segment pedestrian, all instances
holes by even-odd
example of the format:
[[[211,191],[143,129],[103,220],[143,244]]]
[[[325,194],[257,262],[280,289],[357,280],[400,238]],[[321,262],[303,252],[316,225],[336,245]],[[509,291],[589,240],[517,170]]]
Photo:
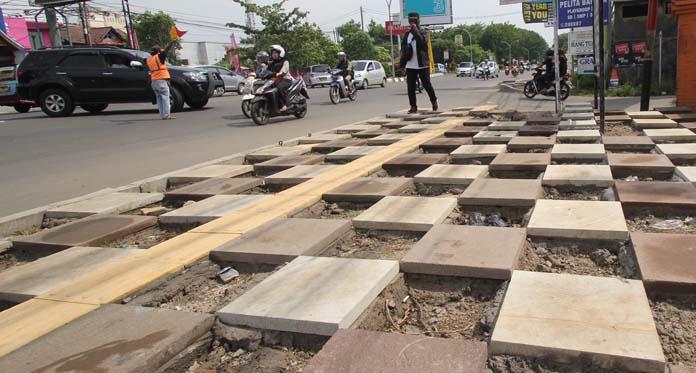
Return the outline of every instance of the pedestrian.
[[[166,59],[171,48],[176,40],[170,42],[164,49],[157,45],[151,48],[151,56],[146,61],[150,74],[151,86],[156,98],[158,109],[161,119],[166,120],[176,119],[170,113],[170,92],[169,85],[170,75],[166,63]]]
[[[408,13],[408,20],[411,28],[408,33],[404,35],[401,47],[401,52],[400,65],[406,69],[407,84],[410,107],[409,113],[414,113],[418,112],[416,93],[417,80],[420,79],[422,85],[428,94],[431,102],[433,111],[438,110],[438,105],[437,98],[430,79],[430,62],[428,48],[428,36],[427,31],[420,28],[420,16],[417,12]]]

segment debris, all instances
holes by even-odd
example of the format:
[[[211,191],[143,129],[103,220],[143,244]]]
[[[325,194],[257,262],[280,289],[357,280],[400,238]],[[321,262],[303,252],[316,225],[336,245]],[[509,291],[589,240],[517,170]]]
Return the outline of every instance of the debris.
[[[609,266],[614,264],[618,258],[612,254],[609,250],[603,249],[599,249],[594,251],[590,255],[591,260],[599,265],[605,266]]]
[[[391,300],[388,300],[387,304],[388,308],[393,309],[397,306],[396,305],[394,301],[390,299]]]
[[[665,220],[652,224],[652,227],[658,229],[668,230],[681,228],[684,224],[685,223],[678,219],[671,219],[669,220]]]
[[[614,191],[611,187],[606,189],[602,192],[601,199],[603,201],[616,201],[616,196]]]
[[[402,303],[406,303],[410,298],[410,295],[407,295],[402,301]]]
[[[478,212],[472,212],[469,214],[468,223],[469,225],[480,226],[485,225],[485,223],[486,217],[482,214]]]
[[[147,216],[159,216],[170,211],[166,208],[161,206],[157,207],[143,208],[140,211],[142,215]]]
[[[635,182],[636,181],[640,181],[639,177],[635,176],[629,176],[623,180],[627,181],[631,181]]]
[[[505,227],[509,226],[509,224],[503,220],[499,213],[494,213],[489,216],[485,219],[486,225],[498,227]]]
[[[237,351],[241,349],[248,351],[256,351],[260,346],[263,336],[259,331],[253,329],[249,329],[229,326],[217,321],[215,326],[214,331],[220,341],[227,345],[229,351]]]
[[[193,201],[189,200],[190,201],[186,201],[183,205],[184,207],[187,206],[191,205],[197,202]]]
[[[220,281],[225,284],[230,282],[231,281],[235,278],[239,276],[239,272],[235,270],[231,267],[226,267],[224,268],[218,272],[217,277]]]
[[[438,322],[438,318],[436,317],[432,317],[428,319],[427,323],[430,325],[432,325]]]

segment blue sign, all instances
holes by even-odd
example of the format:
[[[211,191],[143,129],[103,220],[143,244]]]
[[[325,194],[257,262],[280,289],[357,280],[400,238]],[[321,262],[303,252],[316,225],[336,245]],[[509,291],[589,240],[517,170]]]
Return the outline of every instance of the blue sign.
[[[576,72],[579,75],[594,75],[594,66],[595,64],[594,57],[590,56],[583,57],[578,57],[578,64]]]
[[[417,12],[421,17],[438,16],[444,16],[448,14],[447,12],[448,8],[447,0],[404,0],[404,12],[407,14],[413,12]]]
[[[558,0],[558,9],[559,29],[577,28],[588,27],[592,27],[594,22],[593,15],[593,0]],[[609,9],[608,0],[604,0],[604,21],[606,24],[608,17]]]

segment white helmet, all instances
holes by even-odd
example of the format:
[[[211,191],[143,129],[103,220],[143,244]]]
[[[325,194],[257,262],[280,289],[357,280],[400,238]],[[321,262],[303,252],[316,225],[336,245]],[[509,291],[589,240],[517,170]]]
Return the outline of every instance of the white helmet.
[[[272,52],[277,51],[279,54],[280,58],[284,58],[285,56],[285,51],[283,47],[279,45],[272,45],[270,48],[270,54],[272,54]]]

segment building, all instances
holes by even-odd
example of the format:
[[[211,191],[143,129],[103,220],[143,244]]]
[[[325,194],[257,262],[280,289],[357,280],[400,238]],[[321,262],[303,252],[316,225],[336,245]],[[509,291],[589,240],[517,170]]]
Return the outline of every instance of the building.
[[[28,20],[22,17],[5,17],[5,22],[7,29],[7,34],[21,45],[26,50],[42,48],[51,45],[48,24],[45,22],[36,22],[32,20]],[[62,27],[63,23],[58,25]]]
[[[122,31],[126,29],[126,21],[124,15],[121,13],[106,11],[96,7],[88,6],[89,17],[88,20],[88,24],[90,28],[97,28],[112,27],[118,29]]]
[[[111,46],[126,47],[128,44],[127,37],[124,32],[116,28],[109,26],[105,27],[98,27],[90,28],[89,31],[90,38],[92,45],[99,45],[103,46],[107,45]],[[90,45],[85,39],[83,28],[77,25],[70,25],[70,37],[72,40],[72,45],[79,46]],[[61,30],[61,37],[64,45],[69,45],[70,41],[66,30]]]
[[[675,14],[678,19],[678,45],[677,68],[677,105],[689,107],[696,112],[696,42],[694,37],[696,34],[696,0],[674,0],[673,8]]]
[[[179,57],[183,64],[190,65],[206,65],[215,64],[220,61],[225,59],[228,53],[230,46],[229,44],[214,42],[199,42],[181,41],[182,48],[179,52]]]

